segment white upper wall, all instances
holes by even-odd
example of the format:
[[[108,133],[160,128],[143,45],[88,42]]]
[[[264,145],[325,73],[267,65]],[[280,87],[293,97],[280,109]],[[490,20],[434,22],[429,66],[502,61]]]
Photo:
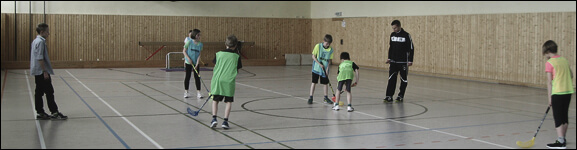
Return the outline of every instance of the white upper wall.
[[[173,1],[83,1],[46,1],[46,14],[91,14],[114,15],[134,15],[157,16],[202,16],[225,17],[252,17],[275,18],[305,18],[310,18],[310,1]],[[32,1],[31,6],[29,1],[18,1],[16,9],[18,13],[29,13],[31,8],[33,14],[44,13],[44,1]],[[14,13],[14,1],[1,1],[1,13]]]
[[[372,17],[395,16],[418,16],[441,15],[472,14],[486,14],[509,13],[527,13],[550,12],[576,12],[576,1],[353,1],[311,1],[311,18],[331,18],[336,17],[335,12],[342,12],[342,17]]]
[[[92,14],[115,15],[142,15],[165,16],[202,16],[225,17],[251,17],[274,18],[331,18],[336,17],[334,12],[342,12],[342,17],[371,17],[394,16],[417,16],[440,15],[475,14],[520,13],[557,12],[576,12],[576,1],[177,1],[173,2],[169,1],[46,1],[46,14]],[[29,13],[31,8],[33,14],[44,13],[44,1],[32,1],[31,6],[29,1],[17,1],[17,13]],[[1,13],[14,13],[14,1],[1,1]]]

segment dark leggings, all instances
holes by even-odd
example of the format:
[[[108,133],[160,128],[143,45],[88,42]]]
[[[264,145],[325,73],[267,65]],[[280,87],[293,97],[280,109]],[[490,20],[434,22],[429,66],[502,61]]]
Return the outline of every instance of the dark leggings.
[[[555,129],[563,124],[568,124],[568,114],[571,98],[572,94],[566,94],[564,95],[552,95],[552,102],[553,115],[555,123]]]
[[[186,76],[185,74],[184,86],[185,90],[188,90],[189,88],[189,84],[192,71],[193,72],[194,72],[195,83],[197,91],[198,90],[200,90],[200,78],[198,74],[194,71],[193,70],[193,66],[190,64],[186,64],[185,66]],[[199,71],[201,70],[196,70]]]

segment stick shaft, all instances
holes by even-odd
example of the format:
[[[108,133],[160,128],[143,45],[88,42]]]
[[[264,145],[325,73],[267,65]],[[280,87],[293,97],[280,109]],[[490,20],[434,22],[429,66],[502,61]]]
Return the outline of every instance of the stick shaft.
[[[547,109],[545,114],[542,120],[541,121],[541,122],[534,136],[535,137],[536,137],[540,129],[540,128],[544,121],[550,109],[550,105]]]
[[[333,94],[334,97],[335,95],[335,93],[331,83],[328,77],[329,76],[325,69],[322,67],[321,67],[323,71],[327,77],[328,82],[329,80],[329,85]]]
[[[195,66],[196,65],[192,65],[192,64],[190,65],[194,68],[193,69],[199,77],[200,80],[207,91],[209,94],[210,92],[201,78],[201,77]]]

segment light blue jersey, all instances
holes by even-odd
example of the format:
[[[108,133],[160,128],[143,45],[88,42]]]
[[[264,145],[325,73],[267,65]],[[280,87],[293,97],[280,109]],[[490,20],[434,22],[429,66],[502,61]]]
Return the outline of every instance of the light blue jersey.
[[[187,50],[185,55],[188,55],[193,62],[188,62],[188,59],[185,59],[185,63],[187,64],[196,65],[197,59],[199,57],[200,53],[201,52],[203,47],[203,43],[199,42],[196,44],[194,44],[194,39],[190,39],[192,40],[188,40],[184,47],[184,48],[188,49]]]

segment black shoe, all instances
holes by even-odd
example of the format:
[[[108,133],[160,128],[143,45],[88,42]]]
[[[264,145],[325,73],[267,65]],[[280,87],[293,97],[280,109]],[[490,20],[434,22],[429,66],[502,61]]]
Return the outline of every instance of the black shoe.
[[[58,112],[57,113],[53,113],[51,117],[53,119],[61,120],[65,120],[69,117],[63,115],[62,113]]]
[[[307,103],[310,104],[314,103],[313,102],[313,98],[309,98]]]
[[[384,98],[384,102],[392,102],[393,100],[391,96],[388,96]]]
[[[329,99],[326,97],[324,98],[324,102],[329,104],[333,104],[333,101]]]
[[[215,118],[213,118],[213,121],[212,119],[210,127],[212,128],[216,127],[217,123],[217,119]]]
[[[403,97],[399,96],[395,99],[397,103],[398,102],[402,102],[403,101]]]
[[[547,144],[547,147],[551,149],[566,149],[566,142],[562,143],[561,143],[557,140],[556,139],[555,143],[553,143]]]
[[[225,129],[229,129],[228,121],[224,121],[222,124],[222,128]]]
[[[48,120],[52,117],[48,115],[49,114],[43,113],[38,113],[36,117],[37,120]]]

